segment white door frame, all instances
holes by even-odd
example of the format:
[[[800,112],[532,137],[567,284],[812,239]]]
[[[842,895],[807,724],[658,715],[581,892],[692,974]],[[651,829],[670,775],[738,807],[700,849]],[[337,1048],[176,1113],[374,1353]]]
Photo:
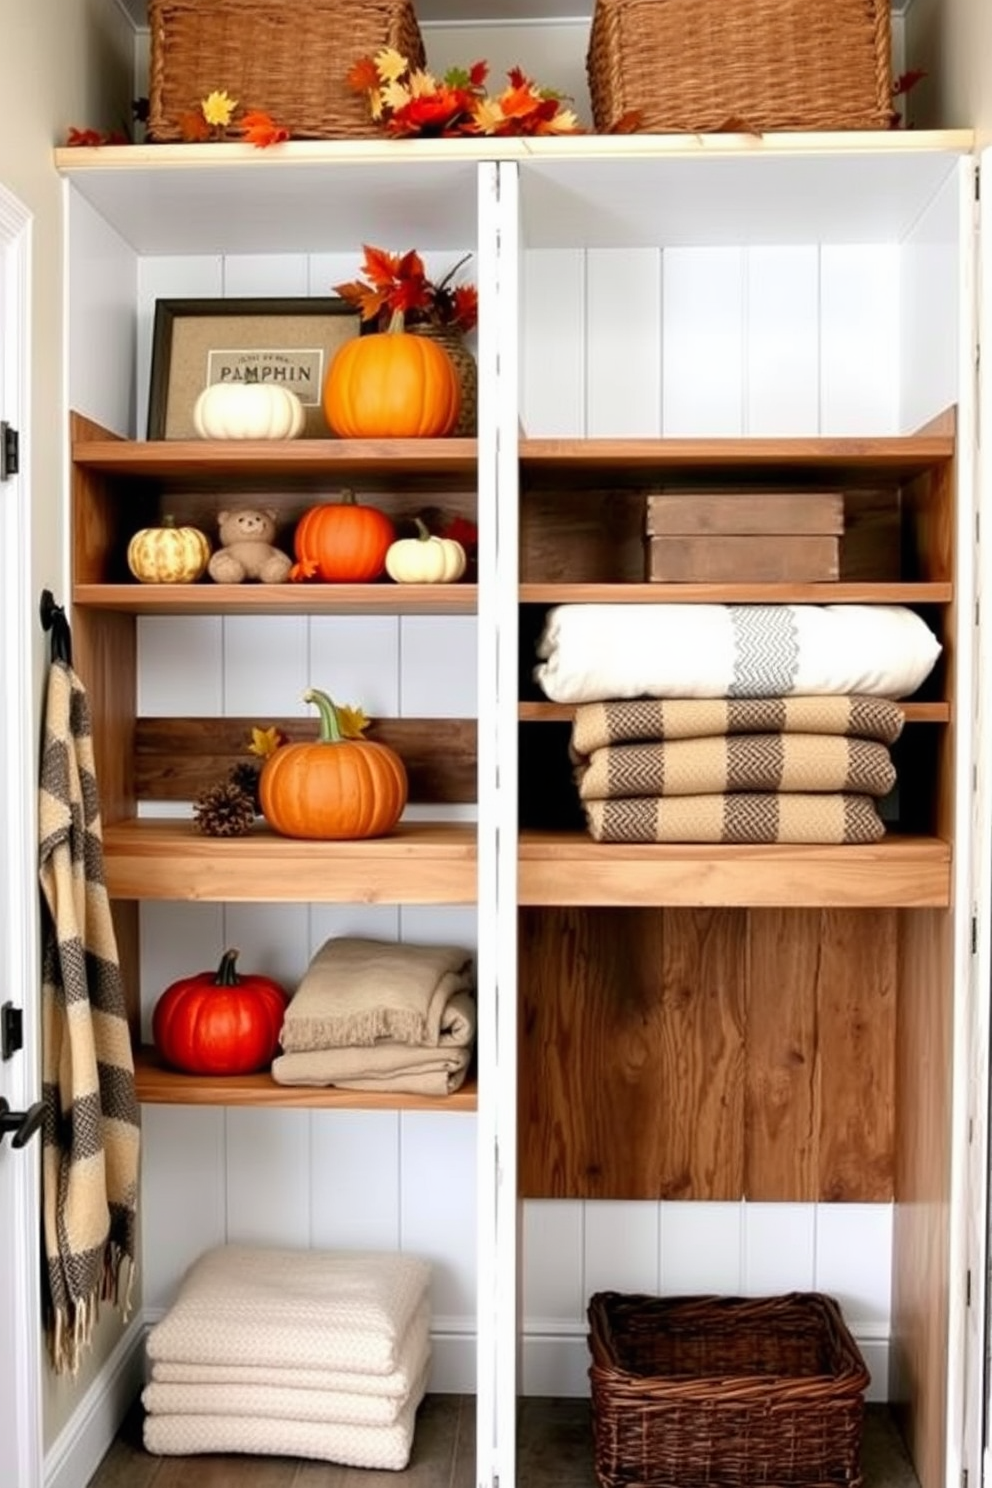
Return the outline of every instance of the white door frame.
[[[15,1110],[23,1110],[40,1096],[40,1041],[35,804],[37,787],[32,700],[31,662],[33,629],[38,628],[29,591],[31,574],[29,437],[31,214],[0,183],[0,417],[20,431],[20,473],[0,484],[0,841],[4,856],[0,887],[0,1003],[9,1000],[23,1010],[24,1050],[0,1064],[0,1092]],[[6,1140],[0,1151],[0,1483],[26,1488],[39,1488],[43,1480],[40,1278],[40,1136],[35,1136],[23,1150],[14,1150]]]

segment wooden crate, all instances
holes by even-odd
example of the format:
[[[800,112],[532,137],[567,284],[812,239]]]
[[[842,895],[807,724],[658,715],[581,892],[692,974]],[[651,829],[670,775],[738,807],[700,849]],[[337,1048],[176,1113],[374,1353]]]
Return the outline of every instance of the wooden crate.
[[[780,491],[726,490],[722,491],[669,491],[647,494],[645,514],[646,579],[652,582],[783,582],[891,581],[900,578],[900,532],[898,492],[888,491]]]

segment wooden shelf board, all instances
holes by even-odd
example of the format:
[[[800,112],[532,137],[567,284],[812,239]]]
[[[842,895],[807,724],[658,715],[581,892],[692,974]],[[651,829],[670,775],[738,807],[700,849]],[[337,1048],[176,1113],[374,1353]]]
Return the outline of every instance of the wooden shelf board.
[[[75,441],[72,448],[73,464],[102,474],[196,481],[239,477],[274,478],[290,482],[301,477],[317,477],[325,481],[370,475],[397,477],[412,474],[431,477],[456,475],[474,480],[477,466],[477,442],[473,439],[340,440],[331,438],[288,441],[141,441],[101,439]]]
[[[347,842],[312,841],[281,837],[262,825],[244,837],[224,839],[200,835],[189,820],[150,818],[129,819],[103,827],[106,882],[110,897],[119,899],[218,902],[310,902],[418,904],[476,902],[476,829],[474,823],[401,822],[389,837]]]
[[[890,582],[886,583],[844,582],[798,584],[714,583],[526,583],[519,586],[520,603],[564,604],[737,603],[787,604],[792,603],[837,604],[950,604],[953,599],[953,584],[949,582]]]
[[[477,1081],[472,1077],[450,1096],[434,1098],[396,1092],[379,1093],[310,1086],[305,1087],[280,1085],[267,1073],[221,1077],[191,1075],[169,1069],[163,1065],[154,1048],[142,1045],[134,1054],[137,1098],[143,1104],[196,1105],[309,1109],[475,1111],[478,1103]]]
[[[518,716],[521,722],[572,722],[576,705],[554,703],[543,701],[523,701],[518,706]],[[932,702],[903,702],[899,704],[903,710],[907,723],[949,723],[951,719],[951,705],[947,702],[936,701]]]
[[[888,836],[877,844],[842,846],[809,845],[601,844],[579,833],[521,832],[518,854],[518,889],[520,905],[840,907],[948,907],[951,901],[951,848],[946,842],[933,838]]]
[[[478,606],[477,585],[471,584],[404,585],[387,583],[365,584],[338,584],[224,585],[208,583],[182,585],[102,584],[74,584],[71,594],[75,606],[143,615],[317,615],[336,614],[369,615],[444,614],[475,615]]]
[[[687,476],[731,471],[738,475],[743,471],[752,478],[787,474],[793,483],[813,474],[841,479],[855,475],[881,475],[906,480],[954,457],[954,433],[932,433],[874,438],[825,438],[611,439],[522,438],[519,447],[522,481],[539,476],[606,479],[612,484],[640,484],[655,476]]]

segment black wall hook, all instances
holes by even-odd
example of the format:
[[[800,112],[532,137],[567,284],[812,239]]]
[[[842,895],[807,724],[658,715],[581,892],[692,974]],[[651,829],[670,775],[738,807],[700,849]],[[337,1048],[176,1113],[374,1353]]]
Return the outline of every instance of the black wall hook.
[[[43,630],[52,632],[51,647],[51,658],[53,662],[59,660],[71,666],[72,658],[71,632],[63,607],[57,604],[51,591],[43,589],[38,607]]]

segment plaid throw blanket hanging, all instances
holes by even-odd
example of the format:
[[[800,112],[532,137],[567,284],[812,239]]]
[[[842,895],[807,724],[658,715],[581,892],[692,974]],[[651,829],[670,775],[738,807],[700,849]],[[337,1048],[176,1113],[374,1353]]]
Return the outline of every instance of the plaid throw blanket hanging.
[[[101,1300],[109,1300],[127,1316],[134,1263],[139,1144],[139,1111],[135,1094],[133,1060],[115,936],[103,874],[102,835],[88,701],[82,684],[67,660],[52,661],[48,681],[39,791],[40,879],[42,894],[42,1076],[45,1107],[42,1165],[43,1227],[47,1279],[46,1332],[55,1372],[76,1372],[82,1351],[89,1344]]]

